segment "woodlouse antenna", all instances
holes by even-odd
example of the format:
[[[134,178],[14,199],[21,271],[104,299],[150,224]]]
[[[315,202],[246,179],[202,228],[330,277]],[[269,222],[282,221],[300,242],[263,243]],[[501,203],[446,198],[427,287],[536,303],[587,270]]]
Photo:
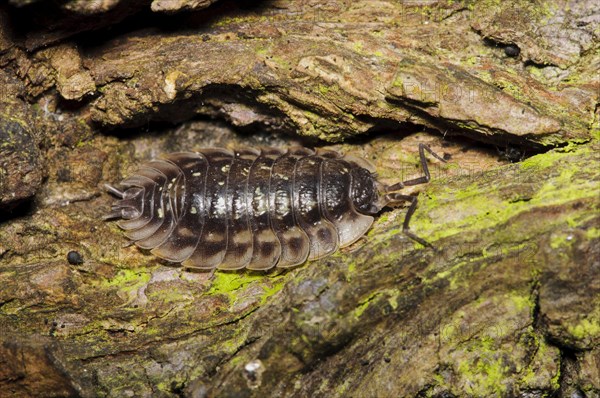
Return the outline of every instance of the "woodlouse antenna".
[[[419,147],[420,162],[424,173],[424,176],[387,186],[384,187],[386,193],[398,191],[402,189],[407,186],[412,186],[427,183],[430,181],[430,174],[425,156],[425,149],[433,156],[437,159],[445,163],[447,162],[445,160],[434,152],[431,149],[428,145],[421,143],[420,142]]]
[[[418,201],[416,196],[406,195],[395,192],[402,189],[407,186],[417,185],[427,183],[430,181],[430,174],[425,156],[425,150],[437,159],[445,163],[447,161],[432,151],[428,145],[420,143],[419,148],[420,161],[424,174],[423,176],[384,187],[386,193],[385,198],[392,205],[404,202],[410,202],[407,212],[404,219],[402,228],[404,235],[426,247],[429,247],[437,251],[437,249],[431,244],[410,231],[409,224],[412,217],[416,209]]]

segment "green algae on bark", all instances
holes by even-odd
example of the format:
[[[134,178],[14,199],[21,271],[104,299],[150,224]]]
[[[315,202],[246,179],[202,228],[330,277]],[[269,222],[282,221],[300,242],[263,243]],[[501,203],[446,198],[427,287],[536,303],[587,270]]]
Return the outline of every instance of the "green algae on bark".
[[[0,233],[53,231],[35,257],[18,254],[27,251],[25,241],[7,246],[1,263],[4,276],[19,275],[20,290],[2,290],[0,312],[9,330],[51,336],[61,348],[61,372],[78,381],[82,391],[152,391],[148,380],[152,379],[167,396],[172,385],[190,392],[205,390],[215,394],[261,394],[266,389],[293,396],[318,391],[371,391],[379,395],[437,394],[441,392],[508,395],[534,390],[550,395],[561,387],[561,350],[556,341],[587,351],[598,345],[596,304],[585,295],[596,294],[591,280],[577,279],[577,275],[593,276],[592,262],[598,227],[596,192],[598,180],[596,146],[590,144],[534,156],[522,164],[502,164],[465,175],[451,165],[420,192],[420,203],[411,228],[437,246],[439,253],[415,244],[401,233],[402,208],[382,214],[364,239],[333,256],[281,274],[217,272],[214,277],[204,273],[187,272],[132,247],[120,247],[121,231],[110,225],[93,222],[111,201],[105,196],[89,198],[94,206],[74,204],[57,209],[42,209],[35,219],[1,227]],[[382,139],[360,149],[366,158],[384,156],[378,167],[391,178],[399,166],[390,158],[397,158],[414,168],[415,158],[396,155],[393,141]],[[77,240],[87,262],[76,266],[47,260],[72,249]],[[259,386],[248,382],[244,366],[258,358],[265,370]],[[390,372],[402,375],[397,384],[379,385],[376,381]],[[41,297],[52,298],[54,306],[38,311]],[[566,285],[569,289],[573,308],[561,304]],[[352,358],[356,366],[340,366],[341,358]],[[116,376],[120,369],[128,369],[128,380]],[[64,224],[71,216],[79,220],[55,228],[56,220]],[[53,283],[47,283],[48,276],[64,275]],[[577,257],[578,273],[569,272]],[[126,150],[111,156],[132,156]],[[597,388],[585,381],[586,392]],[[92,244],[92,238],[99,241],[102,250]]]
[[[83,34],[59,45],[51,44],[67,32],[27,33],[30,50],[45,44],[48,48],[27,53],[6,33],[4,7],[0,13],[0,60],[3,82],[17,81],[19,95],[0,98],[17,110],[14,100],[36,104],[3,118],[31,128],[45,145],[38,154],[47,166],[47,180],[27,193],[39,192],[31,213],[0,225],[0,389],[21,396],[50,389],[59,395],[238,396],[463,396],[568,395],[570,391],[599,395],[599,293],[597,260],[599,253],[598,174],[597,41],[589,41],[593,2],[560,8],[543,1],[537,10],[524,2],[440,2],[426,7],[387,1],[302,3],[279,0],[254,7],[212,10],[210,21],[197,30],[202,13],[189,20],[191,29],[120,31],[100,42],[88,42]],[[431,163],[433,182],[421,188],[412,230],[435,245],[438,251],[420,247],[401,233],[404,209],[384,211],[364,238],[332,256],[282,273],[201,273],[182,270],[126,243],[117,227],[99,222],[112,200],[101,189],[103,183],[118,181],[139,163],[160,153],[214,146],[276,144],[283,147],[303,143],[298,136],[273,138],[271,132],[285,130],[342,144],[329,147],[373,160],[382,179],[393,182],[419,175],[416,147],[423,141],[451,158],[448,164]],[[220,116],[248,131],[262,125],[269,130],[236,136],[218,123],[198,121],[158,134],[149,120],[178,122],[195,115]],[[479,143],[516,144],[531,157],[515,165],[498,159],[498,153],[458,139],[455,134],[466,134]],[[560,38],[543,27],[544,20],[559,22],[570,34]],[[396,133],[351,141],[355,135],[390,128]],[[424,126],[438,128],[445,138],[412,133]],[[84,264],[69,264],[66,256],[71,249],[83,253]],[[507,58],[502,46],[514,43],[520,45],[520,56]],[[116,129],[113,135],[90,134],[107,127]],[[136,134],[120,128],[127,126],[144,126]],[[258,379],[249,369],[258,363],[262,373]],[[551,151],[538,145],[559,146]]]

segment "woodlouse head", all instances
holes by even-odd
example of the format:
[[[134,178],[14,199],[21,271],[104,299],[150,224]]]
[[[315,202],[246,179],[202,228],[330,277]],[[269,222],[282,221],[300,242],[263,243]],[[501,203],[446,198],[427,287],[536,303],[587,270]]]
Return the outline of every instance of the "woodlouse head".
[[[378,213],[380,209],[379,202],[379,193],[378,184],[374,175],[368,170],[361,167],[357,167],[352,170],[351,195],[355,209],[361,213],[370,215]]]

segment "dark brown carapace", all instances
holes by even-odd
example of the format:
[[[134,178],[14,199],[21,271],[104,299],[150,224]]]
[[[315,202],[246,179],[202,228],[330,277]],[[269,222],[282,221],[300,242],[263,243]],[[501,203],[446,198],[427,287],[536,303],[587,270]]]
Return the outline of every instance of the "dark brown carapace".
[[[118,224],[138,247],[148,249],[159,257],[188,267],[206,269],[241,269],[266,270],[275,266],[288,267],[326,256],[356,241],[369,229],[376,214],[384,207],[411,202],[402,228],[408,236],[427,247],[431,245],[409,231],[409,222],[417,203],[416,197],[397,193],[402,187],[428,182],[430,177],[424,153],[425,149],[438,159],[444,161],[422,143],[419,147],[424,176],[388,186],[377,181],[373,167],[365,160],[329,151],[315,151],[305,148],[292,148],[286,151],[274,148],[229,150],[223,149],[204,149],[197,152],[172,153],[143,164],[137,172],[120,183],[122,190],[107,185],[107,191],[118,197],[106,219],[122,218]]]

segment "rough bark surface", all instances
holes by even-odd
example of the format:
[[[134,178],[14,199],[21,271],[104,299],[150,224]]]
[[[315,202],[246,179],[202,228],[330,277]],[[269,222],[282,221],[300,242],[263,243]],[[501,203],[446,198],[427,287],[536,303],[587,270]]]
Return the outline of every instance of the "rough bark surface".
[[[599,15],[594,1],[499,2],[267,1],[243,8],[231,1],[33,1],[11,1],[0,13],[0,397],[73,396],[307,397],[600,396],[600,248]],[[328,258],[286,271],[197,273],[163,261],[127,243],[116,225],[100,221],[112,202],[101,185],[118,182],[143,161],[162,153],[216,146],[315,144],[370,159],[386,183],[419,176],[417,143],[424,142],[448,159],[447,164],[431,159],[432,183],[420,189],[419,207],[410,227],[438,249],[423,248],[402,235],[403,208],[382,213],[364,239]]]

